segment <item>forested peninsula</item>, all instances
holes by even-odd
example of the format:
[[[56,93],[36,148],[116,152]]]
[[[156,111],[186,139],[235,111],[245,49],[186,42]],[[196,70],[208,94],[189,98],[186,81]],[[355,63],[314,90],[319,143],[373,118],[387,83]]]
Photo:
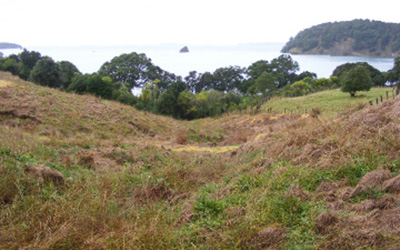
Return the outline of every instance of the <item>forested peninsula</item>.
[[[358,19],[357,20],[320,24],[304,30],[298,33],[295,37],[290,39],[280,51],[284,53],[301,54],[325,55],[340,56],[360,56],[383,57],[396,57],[400,56],[400,24],[396,23],[387,23],[379,21],[362,20]]]
[[[12,43],[0,42],[0,49],[22,49],[22,46],[17,44]]]

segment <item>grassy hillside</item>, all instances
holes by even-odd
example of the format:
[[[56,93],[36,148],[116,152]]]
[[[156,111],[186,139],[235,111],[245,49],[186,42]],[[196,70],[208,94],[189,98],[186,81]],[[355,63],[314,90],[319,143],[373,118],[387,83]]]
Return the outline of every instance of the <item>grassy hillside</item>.
[[[192,121],[179,121],[138,111],[131,107],[93,97],[64,93],[25,82],[0,72],[0,249],[395,249],[399,248],[400,170],[399,154],[400,112],[400,100],[387,102],[382,105],[355,109],[334,119],[303,115],[271,114],[263,113],[256,115],[238,114]]]
[[[391,86],[386,88],[373,88],[367,92],[358,92],[355,98],[350,98],[350,94],[341,92],[340,89],[331,90],[319,92],[309,95],[292,98],[276,98],[263,105],[262,110],[266,111],[270,110],[283,113],[285,110],[289,113],[307,113],[314,109],[319,109],[321,113],[321,116],[331,118],[336,116],[340,113],[346,112],[360,105],[367,105],[371,101],[376,105],[376,97],[380,103],[380,97],[382,96],[383,100],[387,101],[386,91],[388,92],[388,96],[391,101],[394,98]]]

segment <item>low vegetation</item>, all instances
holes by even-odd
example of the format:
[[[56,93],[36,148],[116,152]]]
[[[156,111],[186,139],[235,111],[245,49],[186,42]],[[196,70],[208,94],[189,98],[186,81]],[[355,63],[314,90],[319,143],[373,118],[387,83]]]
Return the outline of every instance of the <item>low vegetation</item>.
[[[381,72],[367,63],[345,64],[337,67],[330,78],[319,78],[312,72],[299,72],[299,64],[288,55],[281,55],[270,62],[265,60],[258,61],[245,68],[231,66],[217,69],[212,73],[208,72],[200,73],[193,71],[183,78],[168,72],[153,64],[150,58],[145,55],[134,52],[117,56],[102,65],[98,72],[91,74],[81,74],[77,68],[71,63],[66,61],[56,62],[51,57],[43,56],[38,52],[25,50],[17,55],[11,55],[6,58],[0,58],[0,71],[6,71],[37,84],[80,94],[91,94],[104,99],[117,101],[152,113],[170,116],[179,119],[190,120],[208,117],[217,117],[230,112],[245,112],[249,109],[259,108],[264,102],[274,96],[295,97],[326,90],[340,88],[354,96],[357,91],[364,91],[373,86],[383,86],[387,83],[394,84],[399,82],[400,62],[398,57],[393,68],[387,72]],[[345,77],[358,67],[362,68],[363,76],[351,81],[356,77]],[[132,94],[133,89],[141,94],[136,95]],[[363,82],[368,83],[361,88]]]
[[[306,96],[302,96],[291,98],[274,97],[263,105],[261,109],[265,112],[268,112],[305,114],[311,113],[313,109],[318,109],[320,112],[322,117],[333,118],[339,113],[345,113],[349,110],[356,108],[360,106],[370,105],[369,102],[372,101],[375,105],[377,98],[379,103],[382,96],[383,101],[392,100],[395,95],[395,89],[391,87],[380,87],[378,88],[373,88],[369,91],[361,91],[353,98],[349,98],[349,94],[343,92],[339,89],[327,90],[311,94]]]
[[[271,113],[245,114],[227,114],[220,117],[188,121],[182,121],[137,110],[130,106],[92,96],[67,93],[23,81],[8,73],[0,73],[0,248],[5,249],[394,249],[399,248],[400,170],[398,137],[400,126],[399,99],[372,106],[341,104],[341,115],[332,114],[337,110],[321,107],[320,115]],[[264,105],[280,105],[291,102],[316,107],[309,102],[317,100],[319,95],[332,96],[320,102],[332,107],[343,101],[368,100],[367,96],[352,98],[336,89],[303,97],[273,100]],[[381,93],[384,89],[377,88],[369,92]]]

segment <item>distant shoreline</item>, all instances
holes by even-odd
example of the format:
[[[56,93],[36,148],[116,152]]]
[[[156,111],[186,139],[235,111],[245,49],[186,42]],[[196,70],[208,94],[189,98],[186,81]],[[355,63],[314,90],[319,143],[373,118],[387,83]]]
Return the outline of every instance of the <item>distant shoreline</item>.
[[[12,43],[1,42],[0,45],[0,49],[23,49],[23,47],[21,45]]]

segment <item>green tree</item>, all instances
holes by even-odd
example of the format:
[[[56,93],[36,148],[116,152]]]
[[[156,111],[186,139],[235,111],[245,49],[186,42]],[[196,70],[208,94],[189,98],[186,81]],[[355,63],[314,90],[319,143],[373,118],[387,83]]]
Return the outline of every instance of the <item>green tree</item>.
[[[13,58],[11,57],[6,57],[8,58],[1,59],[0,62],[0,69],[1,71],[5,71],[9,72],[14,75],[19,75],[21,67],[20,63]]]
[[[224,93],[222,100],[224,111],[225,112],[227,112],[235,110],[238,108],[241,102],[242,98],[242,96],[234,91],[229,91],[225,93]]]
[[[102,77],[101,75],[97,74],[91,74],[87,79],[87,88],[86,90],[87,92],[106,99],[111,99],[112,95],[112,82],[111,78],[107,77]]]
[[[300,81],[297,81],[290,85],[286,85],[282,90],[283,91],[283,95],[290,97],[294,97],[306,95],[312,92],[312,88],[311,84],[304,80]]]
[[[312,72],[306,71],[303,72],[298,75],[297,74],[296,81],[299,81],[305,79],[303,78],[309,77],[314,80],[317,79],[317,74]]]
[[[35,65],[31,72],[29,77],[30,81],[34,82],[40,85],[56,88],[60,88],[62,85],[62,80],[59,72],[59,68],[52,58],[48,57],[42,57]]]
[[[159,97],[155,102],[155,110],[156,112],[161,114],[170,115],[176,118],[182,118],[182,114],[184,113],[184,110],[182,110],[178,100],[179,100],[180,93],[186,90],[187,86],[184,82],[180,81],[176,81],[178,82],[173,82],[168,90],[162,93]]]
[[[249,77],[254,80],[258,78],[263,72],[272,72],[272,65],[266,60],[260,60],[256,62],[249,66],[246,72]]]
[[[289,84],[295,81],[297,75],[295,74],[299,69],[299,64],[295,61],[294,61],[290,55],[282,55],[277,58],[273,59],[271,62],[273,72],[275,73],[277,78],[279,82],[279,86],[277,87],[281,88],[284,86]]]
[[[190,91],[182,91],[179,95],[178,97],[177,104],[182,112],[181,114],[181,118],[186,119],[190,119],[188,120],[194,119],[197,117],[196,110],[194,107],[195,101],[196,96]]]
[[[197,73],[197,71],[191,71],[184,79],[190,91],[194,93],[196,91],[196,87],[198,84],[200,80],[200,74]]]
[[[260,84],[260,80],[266,77],[265,73],[269,73],[269,78],[276,78],[275,82],[277,86],[277,88],[281,88],[298,80],[302,79],[307,76],[316,77],[315,73],[308,72],[304,72],[298,76],[296,73],[299,69],[298,63],[292,59],[291,55],[282,55],[272,60],[270,64],[267,60],[261,60],[256,62],[249,66],[246,72],[248,76],[248,79],[244,80],[245,86],[239,89],[244,93],[250,93],[254,94],[260,92],[262,84]],[[256,82],[259,77],[260,79],[258,83]],[[262,73],[265,75],[261,78]],[[269,86],[272,87],[272,85]],[[245,92],[242,91],[245,90]]]
[[[69,91],[74,92],[79,94],[83,94],[87,92],[87,86],[88,78],[91,76],[88,74],[81,75],[76,73],[72,80],[71,84],[67,87],[67,91]]]
[[[66,61],[60,61],[62,62],[57,62],[59,69],[60,76],[62,81],[62,85],[61,88],[63,89],[67,89],[70,84],[71,84],[75,74],[81,74],[80,72],[75,65],[70,62]]]
[[[123,54],[117,57],[115,57],[109,62],[104,63],[99,70],[99,74],[103,76],[108,76],[115,82],[119,82],[131,89],[135,87],[143,87],[145,84],[158,79],[162,82],[160,85],[165,89],[175,77],[174,75],[169,73],[154,65],[148,57],[144,54],[138,54],[135,52],[128,54]]]
[[[387,73],[386,78],[390,83],[395,84],[399,83],[400,79],[400,57],[396,57],[394,63],[394,67],[390,70]]]
[[[21,70],[19,74],[19,75],[22,79],[27,80],[29,77],[31,72],[38,61],[42,58],[40,53],[38,52],[32,51],[30,52],[25,49],[18,55],[21,65]]]
[[[213,89],[213,85],[214,79],[213,74],[212,74],[209,72],[205,72],[199,76],[200,79],[198,83],[195,87],[195,93],[201,93],[202,91],[209,90]]]
[[[277,79],[274,75],[273,73],[264,72],[256,79],[255,84],[256,93],[260,93],[264,94],[271,93],[277,90],[278,84],[279,84]]]
[[[320,78],[313,81],[313,85],[314,89],[318,91],[332,88],[333,86],[333,82],[331,78],[327,79],[328,78]]]
[[[353,68],[343,75],[340,79],[341,87],[341,91],[349,93],[351,97],[354,97],[356,92],[359,91],[369,91],[372,85],[372,83],[368,70],[364,67],[360,65],[359,65],[354,68]]]
[[[126,86],[119,86],[119,88],[114,88],[113,86],[112,99],[125,104],[133,106],[134,105],[137,103],[137,97],[134,96],[129,90]]]
[[[231,90],[238,89],[241,84],[243,80],[243,77],[244,69],[238,66],[229,66],[231,67],[219,68],[213,73],[213,77],[212,88],[214,90],[222,91],[223,92]]]
[[[373,85],[376,86],[382,86],[385,84],[386,80],[384,75],[380,71],[369,64],[365,62],[360,62],[356,63],[348,63],[340,65],[336,67],[331,76],[335,76],[339,78],[344,74],[350,70],[358,66],[363,66],[368,72],[370,76]]]

